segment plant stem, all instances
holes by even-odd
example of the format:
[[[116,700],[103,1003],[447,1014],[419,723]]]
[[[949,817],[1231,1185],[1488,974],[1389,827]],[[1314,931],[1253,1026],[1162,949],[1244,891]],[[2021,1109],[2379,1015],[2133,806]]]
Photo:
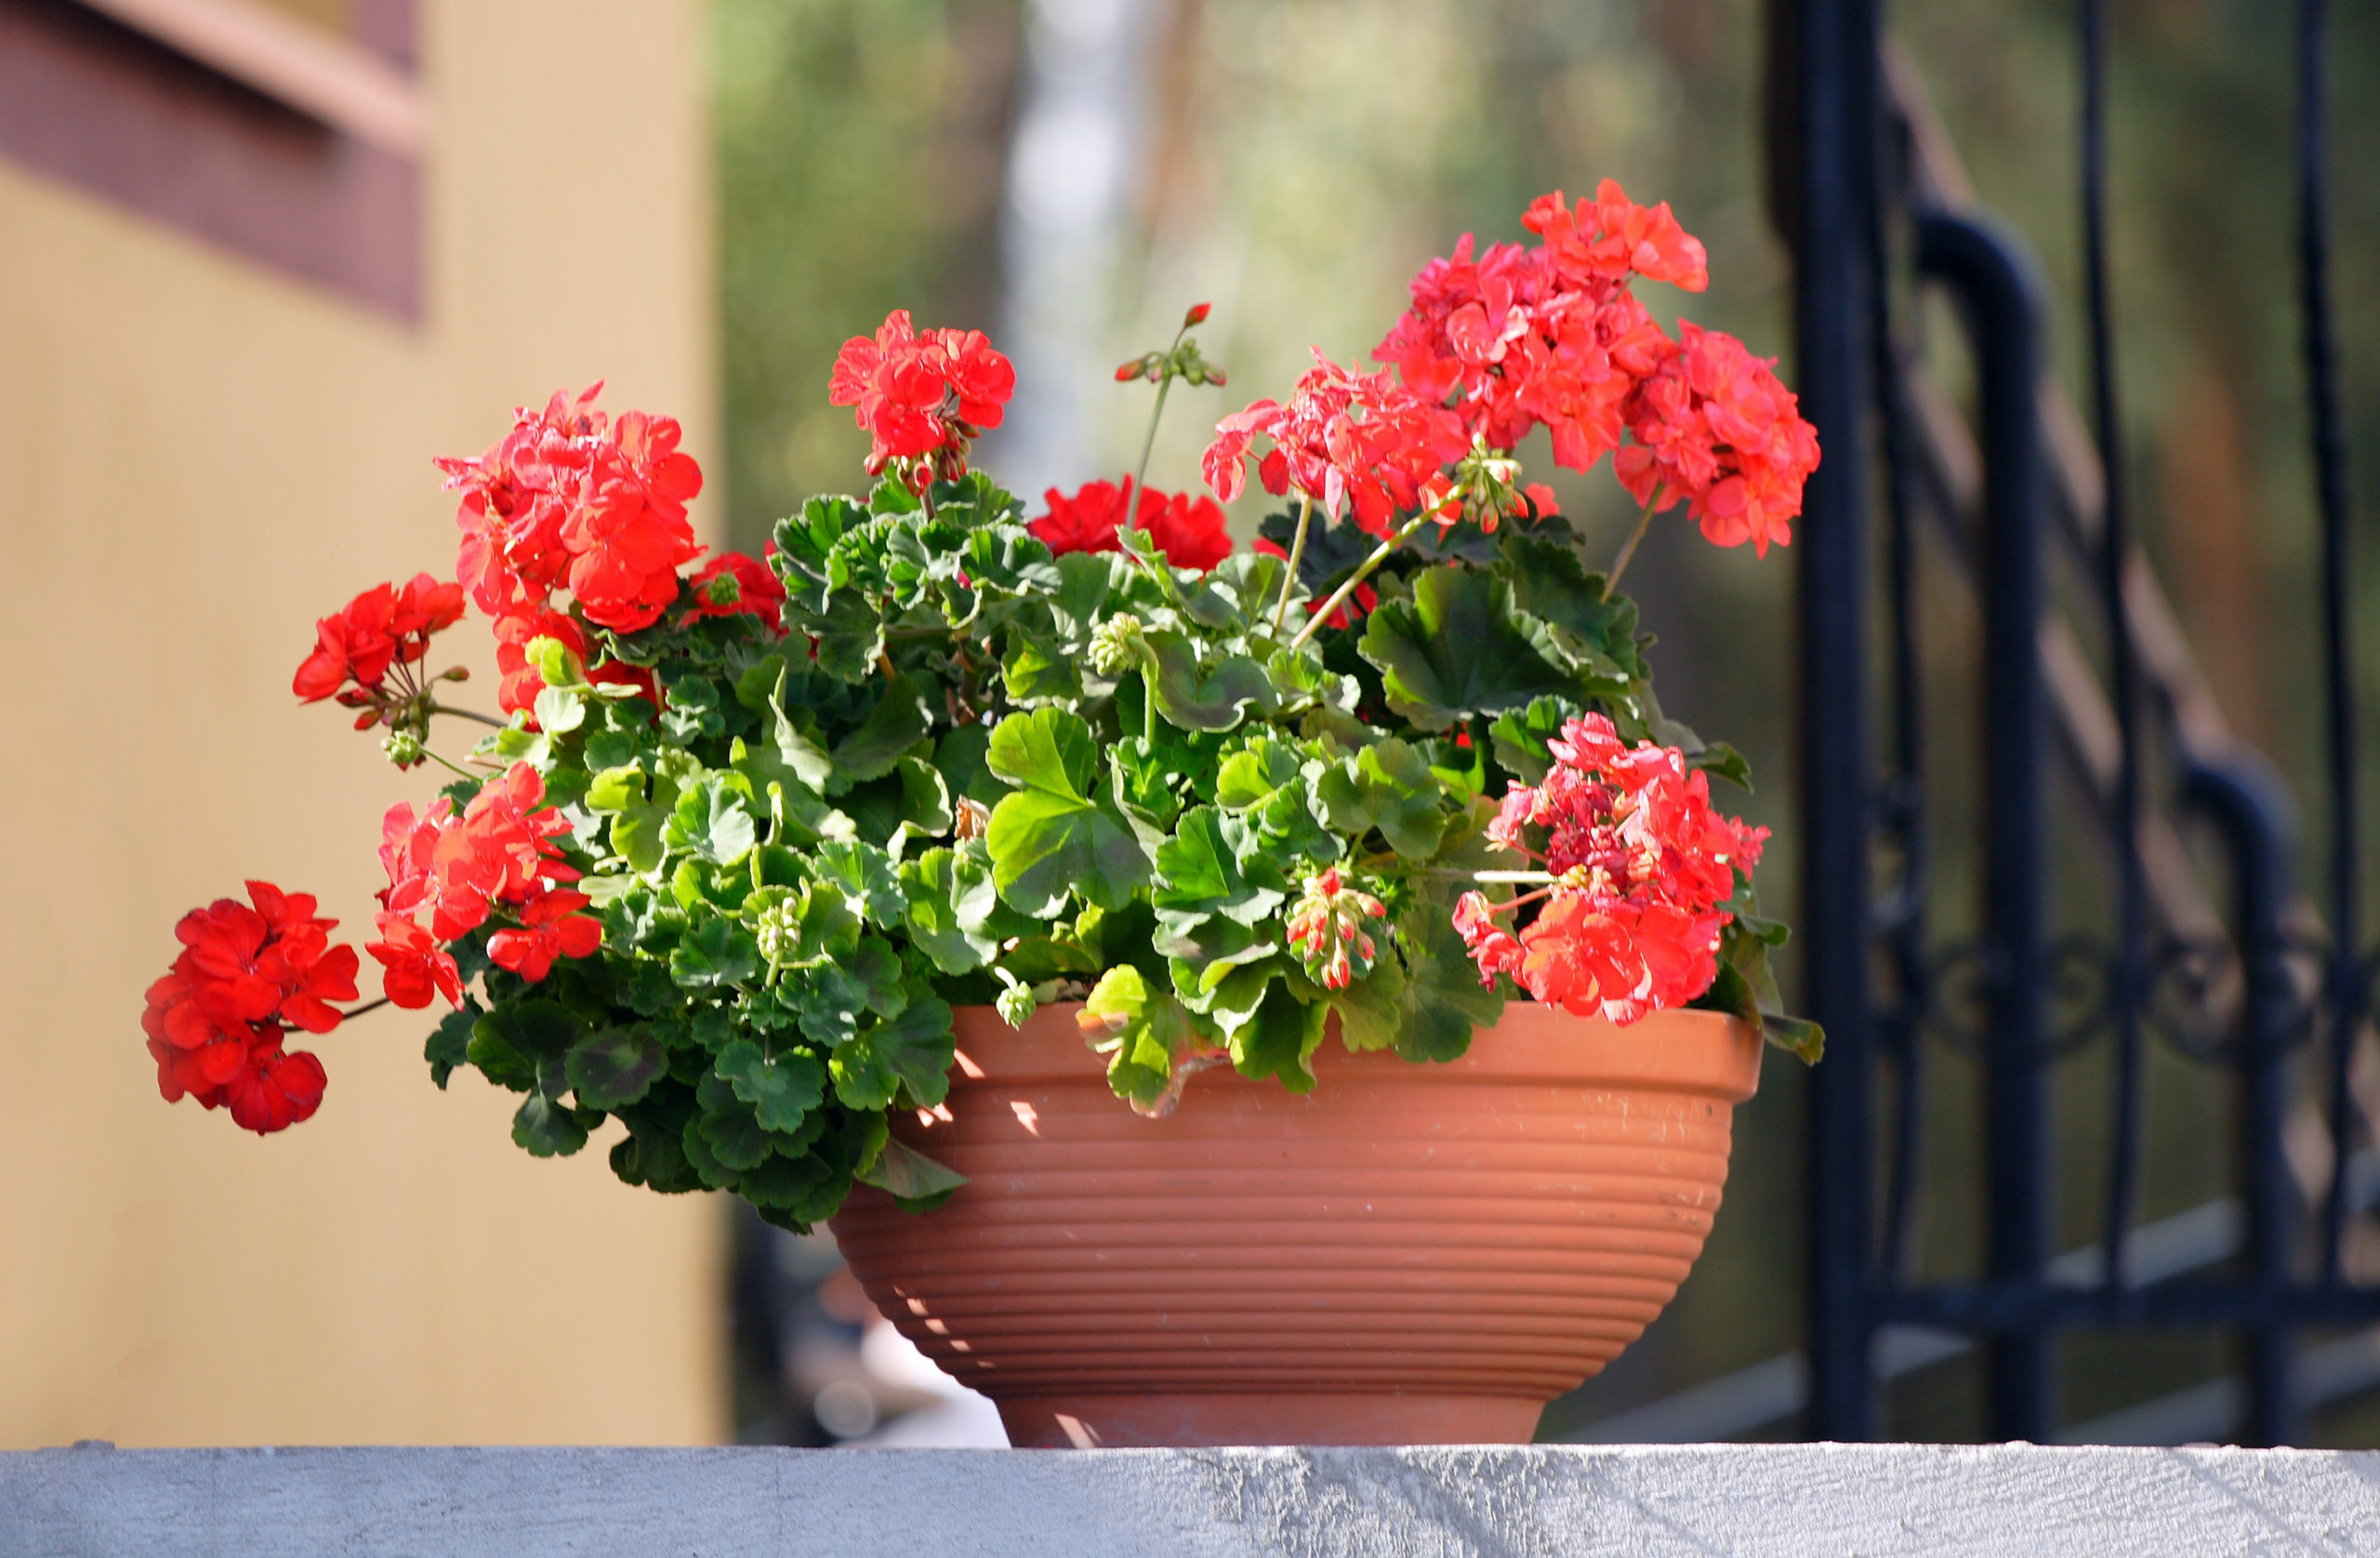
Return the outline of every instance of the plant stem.
[[[1303,499],[1290,550],[1288,555],[1287,569],[1280,598],[1274,615],[1273,631],[1276,637],[1280,632],[1289,599],[1298,582],[1300,565],[1308,535],[1314,503],[1310,495]]]
[[[1157,730],[1156,693],[1155,689],[1156,672],[1154,665],[1144,659],[1142,668],[1142,677],[1144,687],[1144,741],[1153,749]]]
[[[1357,588],[1400,546],[1419,530],[1432,516],[1425,510],[1381,543],[1323,605],[1313,613],[1308,622],[1289,646],[1291,651],[1301,648],[1316,635],[1355,592]]]
[[[433,715],[448,715],[466,719],[498,729],[509,729],[509,721],[491,717],[480,712],[431,703],[428,706],[428,712]]]
[[[343,1021],[356,1017],[391,1004],[390,997],[384,997],[346,1010],[340,1014]]]
[[[477,782],[482,781],[486,775],[475,773],[457,765],[442,755],[424,746],[421,750],[424,755],[460,777]]]
[[[1133,503],[1136,508],[1138,495],[1144,490],[1145,473],[1152,454],[1154,442],[1172,380],[1172,375],[1167,374],[1160,380],[1156,401],[1132,486]],[[1132,516],[1127,514],[1125,522],[1129,525]]]
[[[1633,530],[1619,554],[1606,578],[1602,600],[1608,601],[1647,531],[1661,495],[1661,485],[1657,482],[1643,509]]]

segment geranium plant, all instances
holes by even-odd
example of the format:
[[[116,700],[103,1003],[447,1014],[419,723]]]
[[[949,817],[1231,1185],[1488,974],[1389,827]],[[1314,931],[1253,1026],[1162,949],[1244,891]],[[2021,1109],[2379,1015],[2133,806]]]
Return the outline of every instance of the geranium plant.
[[[831,1214],[857,1179],[926,1205],[960,1182],[889,1137],[888,1111],[938,1106],[953,1058],[952,1008],[992,1003],[1011,1021],[1071,999],[1120,1097],[1149,1112],[1172,1108],[1194,1072],[1221,1063],[1303,1090],[1325,1041],[1432,1062],[1459,1055],[1515,995],[1624,1024],[1682,1004],[1734,1010],[1810,1059],[1818,1036],[1778,1011],[1765,957],[1784,931],[1756,913],[1751,880],[1765,834],[1713,809],[1711,779],[1746,782],[1741,758],[1663,716],[1620,574],[1656,514],[1681,507],[1721,546],[1785,544],[1817,444],[1769,365],[1715,331],[1663,332],[1633,294],[1639,278],[1699,290],[1705,257],[1664,206],[1636,206],[1610,183],[1575,207],[1549,194],[1523,218],[1537,241],[1431,260],[1368,372],[1317,360],[1289,393],[1222,417],[1202,474],[1226,502],[1255,474],[1284,503],[1252,549],[1234,550],[1216,500],[1149,489],[1145,469],[1046,495],[1038,515],[970,463],[1014,389],[1012,366],[980,333],[916,329],[905,312],[843,348],[827,392],[871,437],[866,495],[816,497],[778,524],[766,559],[703,555],[686,514],[702,481],[673,421],[557,394],[478,457],[439,462],[461,497],[457,576],[374,587],[321,624],[294,691],[354,709],[402,770],[435,762],[451,779],[429,803],[390,808],[371,956],[388,1005],[445,1009],[426,1050],[437,1084],[465,1065],[522,1096],[512,1134],[533,1155],[574,1154],[609,1116],[626,1128],[609,1154],[621,1179],[665,1192],[730,1189],[788,1227]],[[259,882],[182,919],[182,954],[151,990],[146,1025],[165,1098],[191,1096],[261,1133],[310,1117],[324,1098],[324,1069],[285,1037],[336,1027],[363,965],[307,897]],[[1539,426],[1565,467],[1614,463],[1643,512],[1606,572],[1513,452]],[[469,601],[494,619],[496,714],[463,712],[430,656]],[[1223,385],[1192,337],[1202,305],[1170,346],[1122,365],[1127,383]],[[467,749],[441,749],[456,718],[493,726]]]

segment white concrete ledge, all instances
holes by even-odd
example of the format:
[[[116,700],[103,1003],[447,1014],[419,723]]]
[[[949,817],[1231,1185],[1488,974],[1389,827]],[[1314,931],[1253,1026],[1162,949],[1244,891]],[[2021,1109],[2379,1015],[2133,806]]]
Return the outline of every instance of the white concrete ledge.
[[[1698,1554],[2062,1558],[2380,1554],[2380,1453],[1820,1446],[1038,1452],[370,1448],[123,1451],[99,1446],[0,1454],[0,1558],[604,1558],[642,1554],[718,1558],[1153,1558]]]

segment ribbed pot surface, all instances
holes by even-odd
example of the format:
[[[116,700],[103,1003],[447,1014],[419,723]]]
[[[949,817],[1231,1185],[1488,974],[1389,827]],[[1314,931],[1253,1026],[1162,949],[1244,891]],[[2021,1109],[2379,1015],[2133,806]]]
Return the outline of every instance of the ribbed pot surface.
[[[879,1309],[945,1371],[995,1399],[1016,1446],[1527,1443],[1544,1403],[1597,1373],[1660,1312],[1703,1247],[1726,1176],[1732,1108],[1755,1089],[1762,1042],[1745,1023],[1712,1012],[1666,1011],[1626,1029],[1515,1001],[1461,1061],[1427,1065],[1325,1044],[1307,1096],[1219,1067],[1195,1076],[1172,1116],[1152,1121],[1116,1100],[1067,1004],[1045,1008],[1017,1032],[988,1008],[961,1009],[947,1118],[897,1118],[898,1136],[972,1180],[935,1212],[905,1214],[879,1192],[858,1189],[830,1225],[856,1276]]]

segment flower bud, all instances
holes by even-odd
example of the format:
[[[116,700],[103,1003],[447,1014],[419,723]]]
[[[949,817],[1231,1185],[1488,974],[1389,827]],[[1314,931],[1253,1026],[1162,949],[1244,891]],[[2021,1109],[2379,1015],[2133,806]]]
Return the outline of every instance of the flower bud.
[[[382,742],[383,750],[392,763],[401,769],[412,768],[425,759],[426,752],[418,734],[411,730],[394,729]]]
[[[719,607],[734,607],[740,602],[742,595],[740,583],[732,573],[723,571],[710,579],[705,587],[705,592],[709,604]]]
[[[1107,618],[1099,624],[1092,636],[1088,656],[1094,671],[1106,678],[1120,676],[1142,663],[1148,652],[1138,618],[1128,614],[1120,614]]]
[[[1210,316],[1211,305],[1206,302],[1199,302],[1192,306],[1185,313],[1183,326],[1186,329],[1203,323]]]

